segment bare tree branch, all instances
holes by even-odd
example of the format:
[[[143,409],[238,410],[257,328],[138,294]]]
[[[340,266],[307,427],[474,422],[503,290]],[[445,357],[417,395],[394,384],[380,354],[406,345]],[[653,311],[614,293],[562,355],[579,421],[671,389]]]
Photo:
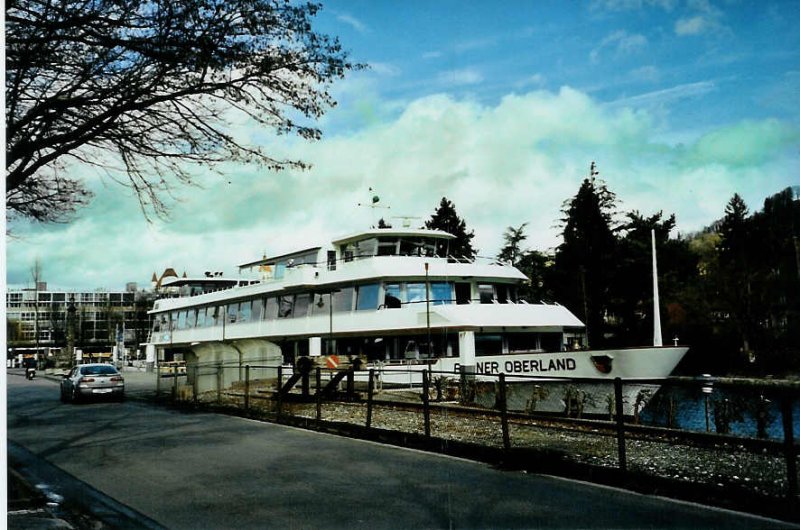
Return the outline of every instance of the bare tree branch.
[[[321,133],[312,123],[335,104],[328,91],[331,82],[362,66],[350,63],[337,39],[315,32],[310,24],[320,5],[276,0],[10,0],[6,9],[6,55],[7,207],[10,214],[42,221],[63,221],[92,198],[82,181],[62,175],[67,160],[98,167],[135,191],[146,218],[165,215],[168,209],[162,198],[176,184],[192,184],[186,163],[212,166],[231,159],[261,164],[271,169],[307,166],[301,161],[275,158],[258,145],[243,145],[230,131],[224,116],[237,111],[279,134],[294,134],[307,139],[318,139]],[[108,163],[109,155],[119,163]]]

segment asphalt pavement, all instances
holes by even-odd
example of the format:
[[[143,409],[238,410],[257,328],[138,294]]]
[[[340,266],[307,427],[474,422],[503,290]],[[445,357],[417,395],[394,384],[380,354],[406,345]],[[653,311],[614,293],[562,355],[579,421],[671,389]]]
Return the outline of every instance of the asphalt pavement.
[[[786,528],[788,523],[559,478],[493,469],[485,464],[218,414],[183,412],[136,400],[118,403],[61,404],[56,381],[39,378],[31,382],[21,377],[8,376],[8,432],[10,461],[22,455],[61,476],[62,482],[46,477],[53,492],[67,499],[87,499],[87,505],[99,505],[98,514],[125,518],[131,526],[180,528],[602,528]],[[136,375],[125,380],[142,379],[138,392],[148,392],[148,375]],[[108,527],[127,527],[122,518]]]

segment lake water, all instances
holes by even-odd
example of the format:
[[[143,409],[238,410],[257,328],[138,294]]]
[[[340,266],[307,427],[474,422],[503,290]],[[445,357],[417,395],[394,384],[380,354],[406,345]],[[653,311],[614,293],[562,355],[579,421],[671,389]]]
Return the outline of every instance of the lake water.
[[[670,407],[673,407],[674,427],[684,429],[705,432],[708,424],[710,432],[717,432],[718,427],[723,428],[727,416],[730,434],[758,438],[758,416],[762,418],[764,430],[769,439],[782,440],[784,435],[780,399],[777,395],[752,391],[747,392],[738,390],[714,388],[711,394],[704,394],[700,388],[664,387],[649,401],[642,411],[640,417],[641,423],[662,426],[667,426]],[[793,431],[796,440],[800,439],[800,399],[795,398],[792,403]],[[708,403],[708,415],[706,415],[706,403]]]

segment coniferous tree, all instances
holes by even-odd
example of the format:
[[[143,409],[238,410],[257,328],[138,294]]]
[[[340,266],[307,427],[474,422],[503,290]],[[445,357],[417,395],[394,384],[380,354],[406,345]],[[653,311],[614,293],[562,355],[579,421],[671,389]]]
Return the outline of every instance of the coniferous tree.
[[[741,352],[749,356],[752,352],[751,341],[756,330],[753,312],[753,283],[755,279],[752,264],[752,227],[748,221],[748,208],[741,196],[735,193],[726,206],[725,213],[720,225],[719,259],[720,287],[721,300],[730,316],[741,341]]]
[[[498,254],[497,259],[506,262],[508,262],[512,265],[516,265],[522,254],[521,243],[527,239],[527,236],[524,232],[528,223],[524,223],[516,228],[511,226],[507,228],[504,234],[504,246]]]
[[[454,204],[443,196],[439,206],[429,220],[425,222],[425,227],[429,229],[437,229],[451,234],[457,237],[453,240],[449,241],[448,245],[441,245],[437,250],[437,255],[444,257],[449,255],[461,258],[472,259],[476,256],[477,252],[472,246],[472,240],[474,237],[474,230],[467,231],[466,225],[465,221],[458,216]]]
[[[583,181],[575,197],[565,203],[563,209],[564,217],[563,243],[557,247],[555,258],[554,290],[557,298],[586,324],[589,343],[594,348],[604,343],[604,316],[606,311],[610,284],[610,272],[614,266],[616,242],[613,224],[615,196],[602,181],[597,181],[594,163],[592,163],[591,175]]]

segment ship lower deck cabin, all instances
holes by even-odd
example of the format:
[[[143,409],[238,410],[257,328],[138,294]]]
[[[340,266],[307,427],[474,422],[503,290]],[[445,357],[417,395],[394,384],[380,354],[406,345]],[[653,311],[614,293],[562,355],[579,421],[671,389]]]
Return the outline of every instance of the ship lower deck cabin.
[[[459,333],[455,331],[432,330],[430,337],[430,348],[427,334],[424,330],[420,333],[397,335],[373,335],[366,337],[321,337],[319,345],[319,355],[336,355],[348,358],[359,358],[368,362],[400,363],[410,361],[425,361],[443,357],[448,358],[460,356],[459,341]],[[494,332],[474,332],[475,357],[538,353],[550,353],[579,348],[581,343],[581,332],[510,332],[501,330]],[[280,346],[284,362],[292,364],[300,357],[316,354],[310,338],[296,339],[287,338],[272,341]]]

